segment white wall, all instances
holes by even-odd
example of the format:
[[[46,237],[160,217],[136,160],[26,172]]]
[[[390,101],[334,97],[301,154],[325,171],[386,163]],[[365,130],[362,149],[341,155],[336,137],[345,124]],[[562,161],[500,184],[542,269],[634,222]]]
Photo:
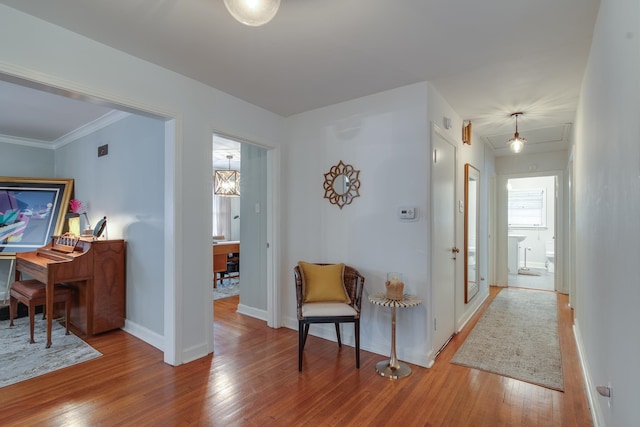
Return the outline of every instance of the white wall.
[[[588,388],[596,414],[596,425],[619,426],[639,425],[640,413],[637,396],[640,379],[640,340],[636,329],[640,321],[640,292],[638,268],[640,257],[640,129],[638,122],[640,109],[640,2],[633,0],[603,0],[601,4],[595,28],[593,41],[583,83],[575,130],[575,167],[576,263],[576,332],[589,378]],[[611,385],[613,398],[609,401],[594,392],[597,385]]]
[[[241,186],[240,209],[242,213],[240,220],[240,239],[241,243],[240,262],[240,275],[241,279],[239,312],[267,320],[267,254],[267,150],[250,144],[242,144],[241,151]]]
[[[0,73],[22,76],[31,80],[100,98],[175,120],[167,125],[170,133],[164,148],[166,153],[165,174],[165,263],[160,266],[150,260],[144,261],[144,269],[162,269],[167,283],[167,315],[169,319],[165,321],[165,361],[178,364],[203,356],[213,350],[211,288],[212,279],[211,212],[212,200],[211,135],[215,131],[272,147],[278,147],[284,133],[282,118],[217,90],[13,9],[0,4]],[[148,294],[148,304],[156,310],[163,310],[163,294]],[[160,325],[143,325],[150,330],[157,330]]]
[[[287,208],[283,216],[283,255],[280,267],[288,275],[282,284],[282,306],[287,327],[297,328],[292,268],[301,260],[313,262],[344,262],[357,268],[366,278],[361,326],[361,344],[363,349],[388,356],[390,345],[390,310],[371,306],[367,299],[368,294],[383,292],[386,273],[390,271],[403,272],[407,292],[416,294],[424,300],[423,306],[399,311],[397,350],[399,358],[426,367],[433,363],[432,328],[431,302],[429,205],[431,152],[430,129],[432,122],[460,144],[462,121],[428,83],[418,83],[297,115],[286,119],[290,134],[287,146],[283,151],[283,201]],[[341,160],[360,171],[360,196],[341,210],[323,197],[323,174]],[[483,282],[479,295],[469,304],[464,304],[462,265],[460,261],[456,279],[456,323],[459,328],[488,294],[487,280]],[[492,155],[486,164],[483,143],[477,142],[471,146],[459,147],[459,166],[468,161],[482,171],[493,168]],[[414,222],[400,222],[396,212],[400,206],[412,206],[418,209],[418,219]],[[481,250],[488,251],[486,204],[481,219]],[[333,328],[314,325],[310,332],[335,341]],[[489,257],[481,255],[481,275],[486,277]],[[352,328],[344,328],[344,341],[353,346]],[[452,118],[452,129],[443,130],[443,116]],[[458,166],[459,187],[463,186],[464,167]],[[489,181],[482,179],[482,197],[486,197]],[[458,238],[461,248],[463,235],[460,231]],[[461,215],[458,226],[463,226]],[[464,196],[459,188],[459,198]]]
[[[4,142],[0,141],[0,176],[17,177],[53,177],[54,171],[54,151],[50,149],[20,145],[14,143]]]
[[[499,175],[536,175],[543,174],[550,175],[545,172],[561,171],[565,170],[568,159],[568,152],[565,150],[552,152],[528,154],[525,152],[515,155],[509,155],[496,158],[496,173]]]
[[[107,216],[106,237],[110,239],[125,239],[127,243],[126,260],[126,312],[127,328],[147,328],[150,335],[163,336],[164,312],[158,309],[157,303],[150,303],[149,296],[162,296],[164,284],[162,268],[149,268],[150,264],[160,266],[163,262],[164,212],[163,208],[164,190],[164,123],[160,120],[134,115],[130,116],[55,150],[56,177],[72,177],[75,181],[75,198],[87,203],[87,213],[93,227],[102,216]],[[107,143],[109,148],[107,156],[97,157],[97,147]]]
[[[383,291],[387,271],[403,272],[407,292],[419,295],[427,303],[430,292],[427,264],[429,257],[427,198],[429,179],[429,138],[427,118],[427,83],[421,83],[404,87],[293,116],[287,119],[290,136],[282,161],[285,166],[282,177],[283,201],[286,207],[282,220],[284,225],[281,268],[284,273],[282,305],[286,326],[297,329],[293,268],[299,260],[314,262],[343,262],[356,268],[366,277],[361,325],[361,348],[389,356],[391,311],[370,305],[366,297],[370,294]],[[398,315],[398,358],[426,366],[430,349],[430,335],[427,329],[426,305],[401,311]],[[341,160],[360,171],[360,196],[341,209],[324,198],[323,175]],[[415,206],[418,211],[418,221],[402,223],[397,219],[397,209],[402,206]],[[314,325],[309,332],[335,340],[335,331],[324,325]],[[353,328],[345,327],[343,334],[346,343],[353,346]]]

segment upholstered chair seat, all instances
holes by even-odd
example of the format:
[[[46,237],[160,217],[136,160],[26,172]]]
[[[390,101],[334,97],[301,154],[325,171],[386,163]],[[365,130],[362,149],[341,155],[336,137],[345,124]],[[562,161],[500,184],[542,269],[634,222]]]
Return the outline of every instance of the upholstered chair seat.
[[[351,306],[345,303],[337,303],[331,302],[323,303],[320,302],[316,303],[307,303],[302,305],[302,313],[303,317],[313,317],[336,316],[357,316],[358,312]]]

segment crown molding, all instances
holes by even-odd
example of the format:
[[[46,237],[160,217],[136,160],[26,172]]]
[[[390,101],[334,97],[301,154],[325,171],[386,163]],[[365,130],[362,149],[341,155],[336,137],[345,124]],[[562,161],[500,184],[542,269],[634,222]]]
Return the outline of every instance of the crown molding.
[[[55,150],[61,147],[108,126],[132,115],[132,114],[116,110],[112,110],[99,118],[80,127],[53,141],[48,141],[17,137],[6,135],[0,135],[0,142],[18,145]]]
[[[83,137],[91,134],[108,126],[132,115],[132,114],[125,112],[116,110],[112,110],[99,118],[80,127],[53,141],[52,142],[53,148],[57,149],[66,145]]]
[[[0,142],[5,143],[26,146],[40,148],[50,149],[54,149],[51,142],[47,141],[32,139],[16,137],[7,135],[0,135]]]

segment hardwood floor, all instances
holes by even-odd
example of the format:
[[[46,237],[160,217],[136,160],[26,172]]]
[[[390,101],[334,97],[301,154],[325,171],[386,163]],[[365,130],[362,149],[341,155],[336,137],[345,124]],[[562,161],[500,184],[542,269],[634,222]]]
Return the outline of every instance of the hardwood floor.
[[[374,365],[385,357],[363,351],[361,355],[361,369],[355,369],[354,349],[345,345],[340,351],[336,343],[309,336],[305,350],[303,373],[297,372],[297,332],[287,329],[270,329],[261,321],[235,313],[238,297],[215,301],[215,354],[179,367],[164,365],[161,352],[120,330],[86,340],[104,355],[100,358],[30,380],[0,389],[0,426],[28,425],[59,426],[67,425],[98,426],[132,425],[139,426],[352,426],[590,426],[591,421],[571,326],[572,313],[567,304],[567,296],[559,295],[559,323],[565,387],[564,393],[448,363],[477,320],[478,316],[444,349],[431,369],[414,366],[410,377],[397,381],[391,381],[376,375]],[[491,299],[499,289],[491,289]]]

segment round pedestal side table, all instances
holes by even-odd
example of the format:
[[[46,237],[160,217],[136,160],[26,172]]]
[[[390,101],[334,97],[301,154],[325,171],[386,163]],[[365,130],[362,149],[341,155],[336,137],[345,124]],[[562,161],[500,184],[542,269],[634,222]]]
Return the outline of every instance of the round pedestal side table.
[[[414,295],[404,294],[402,299],[391,299],[386,297],[385,293],[371,294],[368,298],[372,304],[392,308],[392,322],[391,353],[390,360],[381,361],[376,364],[376,372],[382,376],[392,379],[399,379],[407,376],[411,374],[411,368],[406,364],[398,360],[396,354],[396,308],[405,308],[414,307],[422,304],[422,300]]]

